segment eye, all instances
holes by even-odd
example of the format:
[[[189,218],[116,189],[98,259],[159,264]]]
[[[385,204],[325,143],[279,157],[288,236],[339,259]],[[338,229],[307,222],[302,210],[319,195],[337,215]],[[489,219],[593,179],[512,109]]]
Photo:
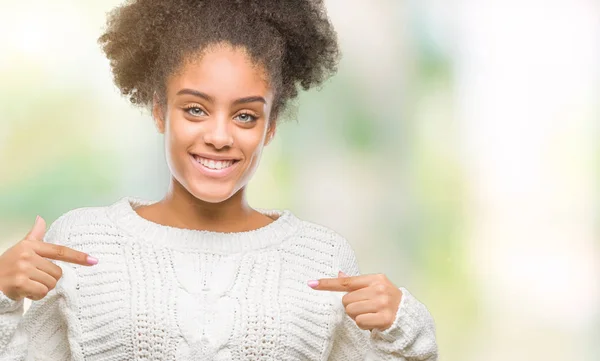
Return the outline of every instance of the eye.
[[[196,117],[201,116],[206,114],[200,107],[196,106],[188,106],[190,107],[185,107],[185,111],[189,114]]]
[[[240,113],[234,118],[239,120],[243,123],[249,123],[257,120],[257,117],[251,114],[247,113]]]

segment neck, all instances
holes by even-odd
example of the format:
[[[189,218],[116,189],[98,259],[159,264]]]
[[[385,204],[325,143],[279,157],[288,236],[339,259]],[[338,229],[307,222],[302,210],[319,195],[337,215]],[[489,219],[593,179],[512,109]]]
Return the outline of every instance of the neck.
[[[260,214],[248,205],[245,195],[245,187],[223,202],[215,203],[206,202],[197,198],[174,179],[172,179],[169,190],[163,199],[155,205],[157,213],[161,214],[162,222],[178,227],[221,232],[237,232],[263,225],[268,217]]]

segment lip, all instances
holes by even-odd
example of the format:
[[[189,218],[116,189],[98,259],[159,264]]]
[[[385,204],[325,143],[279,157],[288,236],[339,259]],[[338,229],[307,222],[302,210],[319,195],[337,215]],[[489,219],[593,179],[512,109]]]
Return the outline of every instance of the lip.
[[[200,153],[190,153],[193,155],[199,156],[199,157],[212,160],[219,161],[223,161],[232,160],[236,161],[240,159],[231,157],[216,155]]]
[[[224,178],[231,174],[237,167],[240,162],[238,159],[235,163],[229,167],[224,169],[216,170],[210,169],[204,166],[194,159],[194,154],[189,154],[190,161],[191,161],[194,167],[204,175],[211,178]],[[199,155],[198,156],[205,158],[203,156]],[[230,157],[229,160],[233,160]],[[227,160],[229,159],[224,159]]]

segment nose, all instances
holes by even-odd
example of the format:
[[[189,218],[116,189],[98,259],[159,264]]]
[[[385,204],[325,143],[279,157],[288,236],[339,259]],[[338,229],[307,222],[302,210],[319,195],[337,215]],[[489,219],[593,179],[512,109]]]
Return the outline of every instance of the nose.
[[[220,117],[218,118],[213,118],[205,129],[203,139],[205,143],[213,146],[217,149],[221,149],[228,146],[231,147],[233,144],[233,135],[230,129],[230,123],[226,117]]]

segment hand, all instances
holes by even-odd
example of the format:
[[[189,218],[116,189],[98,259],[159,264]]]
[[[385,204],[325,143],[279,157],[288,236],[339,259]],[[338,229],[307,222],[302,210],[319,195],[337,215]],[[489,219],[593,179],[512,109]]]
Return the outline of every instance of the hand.
[[[317,281],[309,281],[309,286],[316,290],[335,291],[349,292],[341,298],[346,312],[356,323],[359,328],[366,330],[378,329],[382,331],[387,329],[394,323],[402,296],[401,290],[394,285],[384,274],[378,274],[349,277],[340,271],[337,278],[321,279]]]
[[[83,265],[95,265],[98,260],[83,253],[60,245],[50,244],[43,242],[46,226],[45,221],[38,216],[32,229],[23,239],[0,256],[0,291],[13,300],[18,301],[25,297],[34,300],[39,300],[45,297],[49,291],[53,289],[62,275],[62,269],[45,258]]]

